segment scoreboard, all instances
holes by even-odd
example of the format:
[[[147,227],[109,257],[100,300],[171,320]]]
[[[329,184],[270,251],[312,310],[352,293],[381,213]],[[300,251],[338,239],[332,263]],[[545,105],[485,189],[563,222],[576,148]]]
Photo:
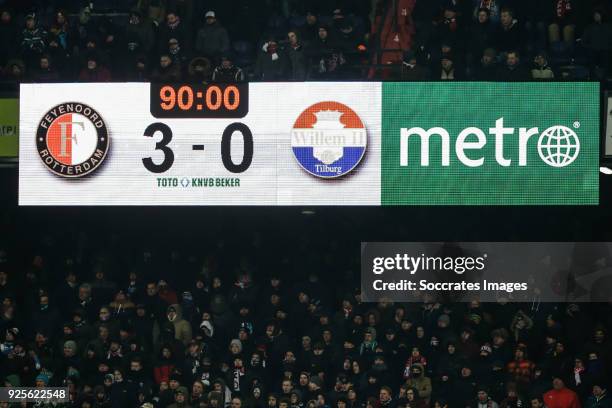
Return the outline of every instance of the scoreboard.
[[[73,84],[22,84],[20,94],[19,205],[356,205],[598,205],[599,111],[599,85],[595,83],[451,83],[395,83],[361,82],[216,84],[83,83]]]

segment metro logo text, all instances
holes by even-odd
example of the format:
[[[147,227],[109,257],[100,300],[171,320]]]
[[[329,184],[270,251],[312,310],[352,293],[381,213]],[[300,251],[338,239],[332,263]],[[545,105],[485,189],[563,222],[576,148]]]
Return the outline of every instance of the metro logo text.
[[[418,137],[421,148],[421,157],[420,166],[430,166],[430,141],[434,136],[441,141],[441,166],[450,166],[450,152],[451,138],[448,131],[441,127],[436,127],[426,130],[420,127],[401,128],[400,145],[400,166],[405,167],[409,165],[409,141],[411,137]],[[513,158],[507,156],[504,151],[504,143],[508,140],[518,140],[518,166],[528,166],[527,154],[528,144],[532,137],[540,134],[539,127],[528,128],[522,127],[518,129],[510,127],[505,127],[503,117],[496,120],[494,127],[488,129],[488,133],[494,138],[495,154],[495,161],[502,167],[512,166]],[[455,155],[462,164],[469,167],[481,167],[486,159],[479,153],[489,141],[484,131],[476,127],[467,127],[459,133],[454,144]]]

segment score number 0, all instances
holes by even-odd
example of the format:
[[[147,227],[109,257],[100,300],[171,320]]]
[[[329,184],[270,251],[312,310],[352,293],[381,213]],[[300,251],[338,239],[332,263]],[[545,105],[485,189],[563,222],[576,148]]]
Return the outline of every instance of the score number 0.
[[[229,171],[233,173],[242,173],[248,169],[253,159],[253,136],[249,127],[243,123],[235,122],[226,127],[222,134],[221,145],[221,156],[224,167]],[[156,164],[151,157],[142,158],[143,166],[152,173],[162,173],[170,169],[174,162],[175,157],[172,149],[168,146],[173,137],[173,132],[169,126],[159,121],[148,126],[144,132],[144,137],[152,137],[158,132],[162,134],[162,139],[156,143],[155,150],[160,150],[164,156],[162,163]],[[232,137],[235,132],[240,132],[243,138],[244,150],[242,161],[236,165],[232,160],[231,155],[231,145]]]

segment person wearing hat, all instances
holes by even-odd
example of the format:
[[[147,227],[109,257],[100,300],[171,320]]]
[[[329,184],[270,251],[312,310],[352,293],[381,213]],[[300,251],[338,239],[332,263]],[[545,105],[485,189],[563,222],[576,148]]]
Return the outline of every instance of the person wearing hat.
[[[474,67],[473,72],[473,78],[477,80],[484,81],[492,81],[496,80],[497,76],[498,67],[497,60],[497,54],[494,48],[486,48],[483,52],[478,65]]]
[[[310,378],[309,385],[308,383],[309,399],[310,399],[322,390],[322,382],[321,378],[317,375],[312,375]]]
[[[539,80],[551,80],[555,78],[555,75],[552,69],[548,64],[548,57],[546,51],[540,51],[535,55],[533,62],[533,66],[531,70],[531,75],[532,79]]]
[[[39,374],[38,374],[35,379],[35,386],[38,388],[47,387],[49,384],[50,378],[48,374],[43,372]]]
[[[237,66],[233,64],[233,59],[228,52],[221,57],[221,64],[214,69],[212,76],[212,81],[219,83],[230,83],[243,82],[245,78],[243,70]]]
[[[418,398],[423,399],[429,406],[430,398],[432,391],[432,386],[431,379],[425,376],[425,370],[423,364],[417,363],[411,366],[410,372],[410,376],[407,381],[406,384],[408,387],[416,389],[418,394]]]
[[[189,394],[187,388],[182,385],[175,390],[174,395],[174,403],[168,406],[168,408],[191,408],[188,402],[189,398]]]
[[[185,320],[182,316],[182,310],[180,304],[171,304],[167,309],[166,318],[167,316],[167,322],[173,325],[174,329],[175,339],[181,341],[185,347],[193,339],[191,324]]]
[[[37,16],[33,13],[26,15],[25,22],[25,26],[21,34],[21,52],[28,66],[35,66],[33,64],[44,51],[47,45],[48,35],[44,29],[38,26]]]
[[[228,32],[218,21],[215,11],[209,10],[204,14],[205,21],[205,25],[198,30],[196,37],[195,50],[198,55],[210,58],[217,58],[222,55],[226,55],[230,48],[230,42]]]
[[[361,357],[367,358],[374,355],[376,347],[377,347],[378,343],[376,340],[377,330],[373,327],[368,327],[364,332],[363,336],[363,340],[359,348],[359,353]]]
[[[188,58],[182,46],[179,42],[179,40],[175,38],[171,38],[168,42],[168,46],[166,51],[173,61],[173,63],[180,67],[187,65]]]
[[[155,35],[151,21],[147,18],[143,16],[141,12],[137,9],[130,11],[128,23],[125,33],[127,51],[148,54],[153,49],[155,40]]]

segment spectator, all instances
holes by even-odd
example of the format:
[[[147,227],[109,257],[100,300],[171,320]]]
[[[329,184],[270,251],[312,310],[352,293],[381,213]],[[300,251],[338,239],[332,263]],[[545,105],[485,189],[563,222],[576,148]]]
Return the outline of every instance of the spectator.
[[[424,400],[429,405],[430,397],[432,392],[432,388],[431,379],[425,376],[425,373],[423,365],[419,363],[417,363],[411,366],[410,377],[405,384],[410,388],[416,389],[418,398]]]
[[[221,58],[221,65],[215,68],[213,72],[212,77],[213,82],[228,83],[233,83],[240,82],[244,81],[244,74],[241,68],[234,65],[232,60],[229,55]]]
[[[504,8],[501,13],[500,25],[497,32],[496,45],[499,51],[503,53],[506,53],[512,50],[518,50],[522,45],[522,36],[519,22],[514,16],[514,11],[508,8]]]
[[[181,311],[181,306],[178,304],[173,304],[168,307],[167,312],[167,322],[173,325],[174,328],[175,338],[183,343],[183,345],[187,345],[192,339],[192,332],[191,325],[187,321],[183,319]]]
[[[453,56],[449,54],[442,57],[440,61],[440,67],[438,70],[439,74],[434,78],[442,80],[456,80],[461,79],[461,74],[459,70],[455,65]]]
[[[475,408],[497,408],[500,406],[493,400],[492,400],[488,393],[488,389],[485,387],[478,387],[478,389],[475,404],[474,403]]]
[[[598,383],[596,382],[592,388],[592,392],[591,396],[587,399],[585,407],[588,408],[608,408],[612,407],[612,403],[607,393],[607,389]]]
[[[519,345],[514,352],[514,360],[508,363],[507,367],[508,373],[514,381],[522,385],[527,385],[532,378],[533,371],[535,367],[534,363],[527,359],[526,350],[526,345]]]
[[[159,385],[170,380],[170,378],[174,371],[176,364],[173,353],[172,348],[168,345],[163,345],[160,351],[153,371],[156,384]]]
[[[40,56],[38,69],[33,72],[32,77],[33,82],[58,82],[60,78],[59,74],[51,64],[50,57],[47,55]],[[65,297],[64,300],[68,300]]]
[[[150,75],[150,70],[147,57],[143,55],[139,55],[135,60],[130,67],[128,67],[126,80],[134,82],[148,82]]]
[[[546,408],[580,408],[581,405],[577,395],[575,392],[565,387],[564,381],[560,377],[556,376],[552,381],[553,389],[545,393],[543,397]]]
[[[208,58],[201,57],[197,57],[192,60],[189,65],[188,70],[188,77],[190,81],[198,83],[204,83],[208,82],[211,78],[212,73],[211,70],[211,64]]]
[[[311,42],[308,48],[308,53],[314,61],[319,62],[327,56],[331,54],[335,48],[335,45],[330,37],[329,28],[324,25],[319,26],[317,36],[315,40]]]
[[[290,71],[289,79],[297,81],[302,81],[306,80],[308,74],[309,62],[308,56],[306,54],[304,46],[299,37],[299,34],[297,30],[288,31],[287,42],[285,48],[286,59],[287,59]]]
[[[53,58],[53,59],[60,67],[64,67],[69,59],[70,59],[75,45],[73,39],[73,33],[66,15],[64,11],[60,10],[55,13],[54,20],[49,30],[49,52]]]
[[[128,24],[126,29],[125,38],[128,52],[132,54],[139,54],[148,55],[152,50],[154,46],[155,36],[152,24],[147,18],[143,18],[142,14],[137,10],[130,12]]]
[[[215,58],[227,53],[229,51],[230,43],[229,37],[226,29],[217,21],[216,14],[214,11],[208,11],[205,15],[205,25],[197,33],[195,50],[202,56],[210,58]]]
[[[191,406],[188,402],[188,398],[189,398],[187,389],[186,388],[187,387],[182,387],[178,387],[174,394],[174,401],[176,402],[168,406],[168,408],[190,408]]]
[[[352,23],[349,19],[343,18],[338,23],[338,27],[336,33],[336,39],[337,47],[343,52],[348,54],[357,52],[358,47],[362,42],[359,33],[355,29]]]
[[[469,32],[469,41],[468,45],[469,59],[471,61],[477,58],[483,54],[484,50],[491,46],[494,42],[494,36],[493,27],[490,20],[490,11],[486,8],[482,8],[478,11],[476,22],[471,25]]]
[[[307,42],[311,42],[317,40],[320,25],[317,16],[311,11],[306,12],[306,24],[301,28],[302,38]]]
[[[574,390],[583,401],[587,398],[591,391],[591,385],[593,382],[593,378],[591,377],[591,373],[588,372],[583,361],[579,356],[574,359],[573,373],[574,375],[569,377],[568,382],[572,390]]]
[[[21,52],[23,57],[27,64],[32,65],[33,62],[37,61],[40,56],[44,51],[47,45],[47,33],[43,28],[39,27],[35,14],[30,14],[26,16],[25,23],[25,27],[22,32],[21,37]]]
[[[491,48],[487,48],[484,52],[480,61],[480,64],[475,68],[474,73],[474,79],[484,81],[493,81],[497,78],[498,68],[497,59],[497,55],[495,50]]]
[[[528,79],[528,75],[525,70],[521,64],[519,53],[516,51],[511,51],[507,53],[506,58],[505,64],[498,69],[497,79],[504,81],[523,81]]]
[[[166,54],[170,56],[174,64],[180,67],[186,66],[188,60],[188,56],[186,55],[184,50],[182,49],[181,45],[177,39],[173,38],[168,41],[168,48]]]
[[[255,78],[258,79],[268,81],[276,81],[285,79],[287,68],[287,63],[285,58],[278,48],[278,43],[274,40],[270,40],[261,47],[263,52],[259,53],[255,68]]]
[[[418,408],[425,408],[430,406],[425,399],[419,398],[417,389],[411,388],[407,388],[406,391],[405,404],[411,407]],[[400,397],[399,402],[400,406],[403,402]]]
[[[531,78],[538,80],[551,80],[555,78],[554,72],[553,71],[548,64],[548,60],[546,52],[540,52],[535,56],[534,61],[534,65],[531,71]]]
[[[480,13],[485,11],[488,16],[493,24],[497,24],[500,20],[501,10],[502,10],[503,0],[472,0],[474,8],[474,14],[477,20],[480,20]]]
[[[434,41],[433,48],[436,48],[445,44],[450,45],[453,49],[458,50],[462,47],[465,41],[466,32],[466,28],[463,24],[463,20],[460,18],[458,6],[452,2],[446,2],[443,10],[441,19],[437,22],[436,31],[434,35]]]
[[[109,70],[102,66],[98,66],[98,57],[92,55],[86,59],[86,65],[81,71],[79,75],[79,82],[107,82],[111,81],[111,74]]]
[[[181,77],[181,71],[179,66],[173,62],[171,57],[167,54],[162,54],[159,60],[159,64],[154,70],[151,77],[153,81],[164,82],[176,82],[180,81]]]
[[[389,387],[385,386],[383,386],[380,390],[379,396],[378,405],[381,408],[395,408],[397,407],[397,403],[392,398],[392,391]]]
[[[182,23],[181,18],[175,11],[169,11],[166,15],[166,22],[160,27],[158,40],[161,54],[168,51],[166,49],[171,39],[177,40],[188,53],[191,45],[191,34],[187,31],[187,27]]]
[[[530,407],[533,408],[544,408],[545,406],[542,397],[536,394],[531,398],[530,403]]]

